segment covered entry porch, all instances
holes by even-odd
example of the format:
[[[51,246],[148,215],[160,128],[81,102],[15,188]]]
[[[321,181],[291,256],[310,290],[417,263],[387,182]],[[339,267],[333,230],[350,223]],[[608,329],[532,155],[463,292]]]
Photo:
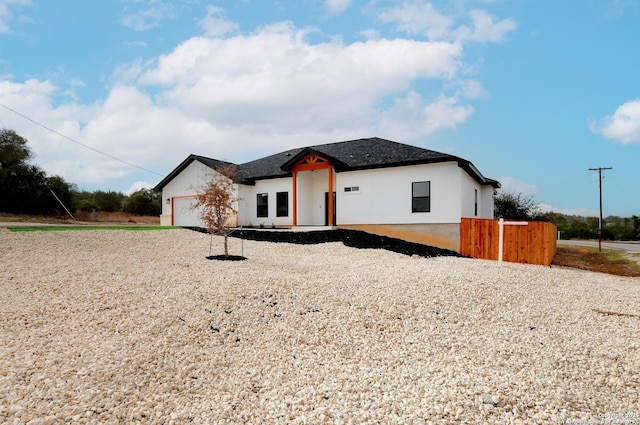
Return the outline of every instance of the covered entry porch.
[[[336,176],[334,163],[328,158],[313,152],[305,151],[298,155],[282,167],[292,173],[293,214],[292,221],[293,227],[308,226],[327,226],[332,227],[337,225],[336,218],[336,201],[335,184]]]

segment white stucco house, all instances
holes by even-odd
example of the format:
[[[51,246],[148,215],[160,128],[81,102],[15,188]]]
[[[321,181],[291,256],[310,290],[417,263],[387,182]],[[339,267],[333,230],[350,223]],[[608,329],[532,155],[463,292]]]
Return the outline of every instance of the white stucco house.
[[[459,227],[462,217],[493,218],[493,196],[500,183],[484,176],[470,161],[451,155],[379,138],[368,138],[293,149],[243,164],[234,164],[192,154],[184,160],[154,188],[163,193],[161,224],[189,227],[204,227],[192,205],[202,184],[215,170],[233,164],[237,170],[235,186],[240,199],[235,225],[240,226],[293,228],[301,226],[328,226],[336,228],[354,229],[459,251]]]

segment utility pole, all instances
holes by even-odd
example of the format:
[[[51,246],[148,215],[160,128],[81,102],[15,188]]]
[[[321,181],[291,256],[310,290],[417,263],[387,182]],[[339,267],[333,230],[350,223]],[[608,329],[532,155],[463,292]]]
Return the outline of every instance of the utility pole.
[[[613,167],[600,167],[596,168],[589,168],[590,171],[598,171],[599,177],[599,209],[600,213],[599,220],[599,227],[597,231],[598,235],[599,251],[601,251],[602,236],[603,230],[602,226],[603,226],[602,198],[602,186],[603,174],[602,174],[604,170],[611,170]]]

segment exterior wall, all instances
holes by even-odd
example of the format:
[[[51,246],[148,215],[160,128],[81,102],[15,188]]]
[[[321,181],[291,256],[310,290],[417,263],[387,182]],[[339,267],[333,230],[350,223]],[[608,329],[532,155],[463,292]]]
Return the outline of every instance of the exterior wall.
[[[178,208],[176,211],[176,199],[187,199],[183,197],[193,198],[201,184],[213,170],[198,161],[193,161],[178,175],[165,186],[162,191],[162,204],[161,225],[169,225],[174,224],[179,225],[173,216],[174,211],[177,214],[188,212],[184,210],[185,206],[184,201],[178,201]]]
[[[248,226],[252,221],[252,213],[254,218],[256,214],[256,202],[254,190],[253,186],[247,185],[238,185],[239,200],[238,215],[239,226]]]
[[[460,224],[456,223],[448,224],[415,224],[404,225],[400,224],[380,225],[342,225],[337,227],[343,229],[360,230],[366,232],[422,244],[460,252]]]
[[[293,226],[293,182],[291,177],[285,178],[260,180],[253,186],[239,185],[239,191],[240,195],[239,224],[243,226],[289,226]],[[328,170],[320,170],[300,172],[297,176],[298,225],[303,226],[313,225],[322,227],[325,223],[325,194],[328,190]],[[277,217],[277,205],[276,196],[277,192],[288,192],[288,217]],[[257,217],[257,196],[260,192],[268,194],[268,217]]]
[[[162,191],[162,204],[161,225],[172,225],[190,227],[204,227],[204,223],[199,219],[199,211],[194,208],[195,196],[201,188],[203,183],[209,179],[215,171],[201,163],[197,161],[193,161],[179,174],[166,185]],[[229,224],[234,226],[237,220],[233,218],[233,222]]]
[[[337,206],[337,225],[384,224],[408,224],[459,223],[462,211],[460,196],[461,175],[466,173],[454,162],[427,164],[382,169],[357,171],[338,173],[336,178]],[[430,194],[431,212],[412,213],[412,182],[431,181]],[[358,186],[360,190],[356,192],[344,193],[344,187]]]
[[[335,173],[334,178],[337,210],[336,225],[341,228],[356,229],[458,251],[460,247],[459,223],[463,217],[493,218],[493,187],[480,185],[474,180],[455,162],[447,162],[380,169]],[[293,183],[291,177],[256,181],[255,185],[237,185],[239,198],[237,224],[244,226],[276,226],[285,227],[293,225]],[[214,171],[198,161],[194,161],[164,187],[162,193],[161,225],[204,226],[199,219],[197,211],[191,208],[201,184],[207,180]],[[303,171],[297,174],[298,226],[310,225],[321,226],[325,224],[325,194],[328,190],[328,170]],[[430,181],[430,212],[411,213],[412,192],[412,182]],[[288,217],[276,217],[278,192],[288,192]],[[268,217],[257,217],[257,204],[256,197],[258,193],[268,193]],[[478,190],[478,215],[475,215],[475,190]],[[345,192],[343,188],[358,186],[359,191]]]
[[[297,174],[297,202],[298,206],[297,213],[297,225],[313,225],[313,212],[311,208],[303,208],[303,206],[309,205],[313,205],[313,173],[309,172],[302,172]]]
[[[482,191],[482,198],[481,206],[483,214],[478,217],[483,218],[494,219],[494,195],[495,189],[491,186],[483,186]]]
[[[461,198],[462,212],[461,217],[476,218],[493,218],[493,192],[494,190],[492,186],[483,186],[479,184],[465,172],[461,168],[461,188],[460,192]],[[478,210],[476,215],[475,207],[475,193],[476,189],[478,194]]]
[[[312,186],[307,189],[311,195],[311,203],[298,205],[298,211],[309,207],[311,211],[312,221],[308,223],[297,223],[301,225],[325,225],[325,212],[326,208],[325,203],[325,192],[328,192],[328,170],[324,169],[310,172],[306,172],[311,175]],[[306,173],[298,173],[302,175]]]
[[[328,170],[324,169],[310,171],[305,171],[297,173],[297,225],[302,226],[325,226],[325,192],[328,192]],[[290,197],[290,202],[293,203],[292,184],[292,179],[289,177]],[[291,205],[290,212],[290,219],[289,224],[293,225],[293,211]]]
[[[478,214],[480,214],[480,185],[475,182],[468,174],[461,170],[460,198],[461,206],[461,217],[475,217],[475,190],[478,190]]]
[[[260,180],[253,186],[239,185],[239,192],[240,199],[239,210],[239,225],[244,226],[254,225],[252,226],[263,225],[268,228],[273,225],[278,226],[291,226],[293,222],[293,209],[292,178],[280,178],[278,179]],[[288,216],[284,217],[277,217],[277,192],[288,192]],[[257,194],[268,193],[268,217],[257,217]]]

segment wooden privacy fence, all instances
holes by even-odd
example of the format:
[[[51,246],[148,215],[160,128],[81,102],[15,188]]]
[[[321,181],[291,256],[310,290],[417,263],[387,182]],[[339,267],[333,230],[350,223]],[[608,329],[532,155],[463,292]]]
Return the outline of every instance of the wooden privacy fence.
[[[557,227],[551,223],[534,221],[525,222],[521,221],[504,221],[502,251],[500,248],[500,220],[488,219],[462,218],[460,228],[460,254],[469,257],[500,261],[499,252],[503,253],[502,260],[512,262],[545,265],[550,265],[556,253],[557,245]]]

